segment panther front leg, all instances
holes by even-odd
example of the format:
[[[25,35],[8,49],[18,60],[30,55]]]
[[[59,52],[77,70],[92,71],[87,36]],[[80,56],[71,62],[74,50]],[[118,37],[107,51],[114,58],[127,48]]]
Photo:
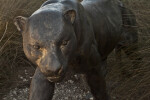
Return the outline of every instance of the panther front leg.
[[[108,97],[106,89],[106,85],[104,77],[102,74],[102,73],[95,69],[93,69],[89,70],[86,74],[87,82],[95,99],[96,100],[108,100]]]
[[[29,100],[52,100],[53,95],[54,91],[54,88],[55,84],[51,82],[48,81],[45,76],[41,73],[39,68],[36,68],[36,70],[34,76],[33,76],[30,88],[30,93]]]

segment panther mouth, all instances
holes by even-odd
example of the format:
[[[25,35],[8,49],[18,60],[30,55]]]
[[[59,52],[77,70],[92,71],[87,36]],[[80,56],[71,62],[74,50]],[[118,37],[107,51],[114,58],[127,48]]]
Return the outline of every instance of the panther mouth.
[[[62,77],[58,76],[54,77],[47,77],[48,81],[53,82],[57,82],[62,80]]]
[[[63,70],[59,75],[55,76],[47,76],[47,80],[51,82],[59,82],[63,80],[65,76],[65,72]]]

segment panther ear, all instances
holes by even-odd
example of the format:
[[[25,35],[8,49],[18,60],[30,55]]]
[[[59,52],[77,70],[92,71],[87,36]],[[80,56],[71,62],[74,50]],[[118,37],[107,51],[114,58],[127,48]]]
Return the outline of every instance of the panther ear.
[[[66,19],[68,20],[73,24],[75,20],[76,16],[76,11],[74,10],[69,10],[64,13],[66,14],[64,14]]]
[[[24,31],[27,23],[27,18],[20,16],[19,16],[14,19],[14,23],[16,26],[19,32],[20,31]]]

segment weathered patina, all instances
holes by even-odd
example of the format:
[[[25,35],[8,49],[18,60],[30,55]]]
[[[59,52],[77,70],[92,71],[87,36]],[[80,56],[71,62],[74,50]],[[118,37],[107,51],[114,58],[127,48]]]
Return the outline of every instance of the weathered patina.
[[[120,39],[122,31],[122,18],[121,11],[119,7],[117,2],[113,0],[52,0],[48,0],[36,11],[28,18],[19,16],[14,19],[15,26],[16,25],[18,30],[21,31],[23,38],[23,45],[24,51],[28,59],[36,65],[38,66],[32,80],[30,94],[30,100],[51,100],[53,95],[54,87],[54,83],[60,81],[63,79],[68,68],[72,67],[71,68],[77,72],[84,73],[86,74],[87,81],[91,89],[91,91],[96,100],[108,100],[109,98],[107,94],[105,80],[107,57],[110,53],[115,47]]]

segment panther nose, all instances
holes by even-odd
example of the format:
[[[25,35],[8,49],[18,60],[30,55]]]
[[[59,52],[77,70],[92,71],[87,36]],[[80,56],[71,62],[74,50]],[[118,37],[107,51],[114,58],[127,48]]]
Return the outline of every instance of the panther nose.
[[[61,74],[62,70],[62,66],[60,64],[59,66],[51,67],[46,68],[46,72],[48,75],[49,76],[56,76]]]

